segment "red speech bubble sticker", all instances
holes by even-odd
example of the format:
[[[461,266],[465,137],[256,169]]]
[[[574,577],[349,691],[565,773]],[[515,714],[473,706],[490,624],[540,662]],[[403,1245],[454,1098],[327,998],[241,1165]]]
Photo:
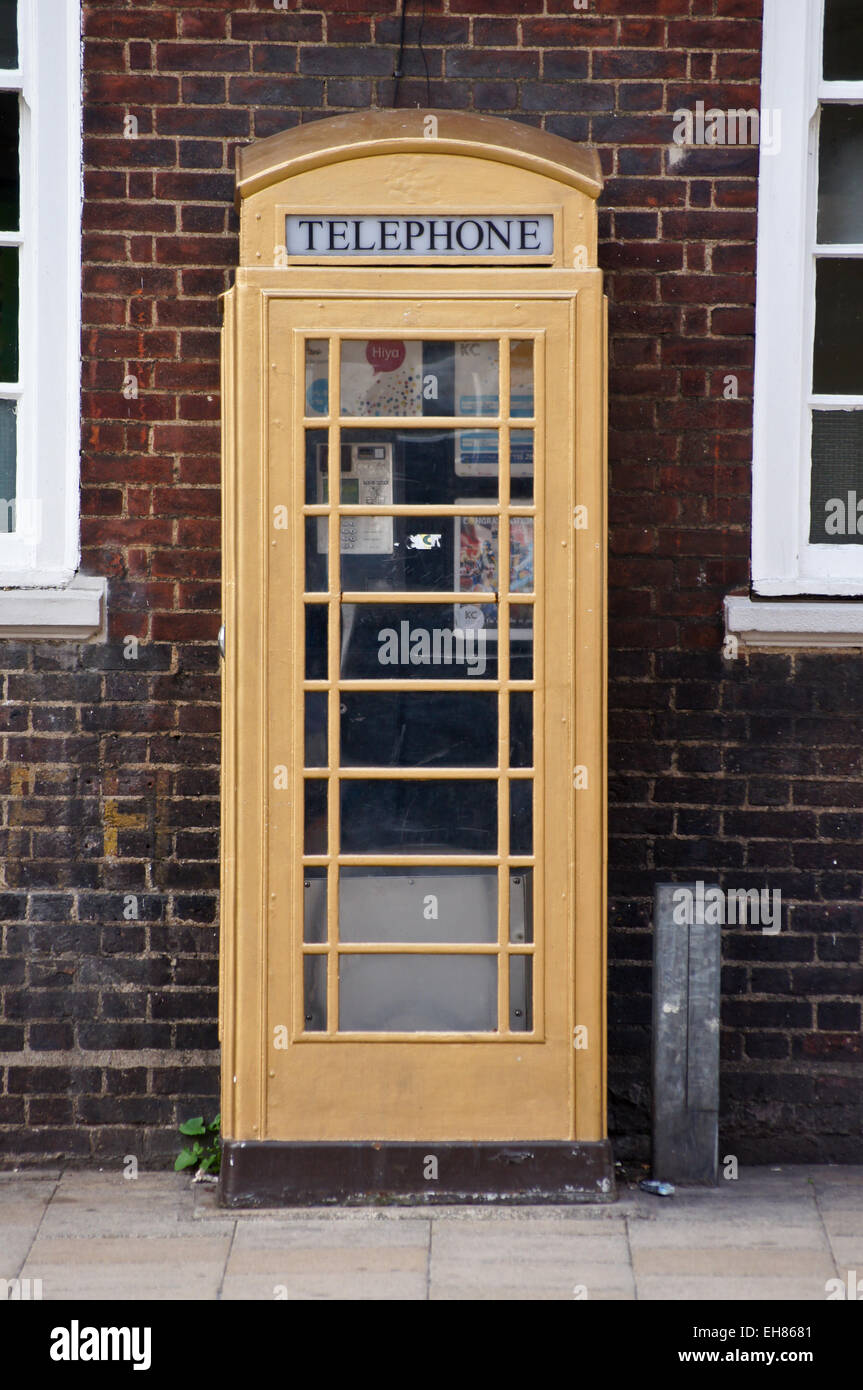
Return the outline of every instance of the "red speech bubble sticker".
[[[366,360],[373,368],[375,373],[396,371],[405,360],[406,352],[405,342],[398,340],[370,340],[366,347]]]

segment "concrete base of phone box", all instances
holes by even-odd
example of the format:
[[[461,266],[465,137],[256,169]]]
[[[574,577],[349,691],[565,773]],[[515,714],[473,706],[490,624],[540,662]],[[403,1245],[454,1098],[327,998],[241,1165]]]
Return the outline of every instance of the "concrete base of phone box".
[[[609,1141],[583,1142],[498,1143],[294,1142],[225,1140],[223,1147],[219,1193],[221,1206],[252,1207],[351,1205],[505,1204],[610,1202],[616,1199],[614,1163]]]

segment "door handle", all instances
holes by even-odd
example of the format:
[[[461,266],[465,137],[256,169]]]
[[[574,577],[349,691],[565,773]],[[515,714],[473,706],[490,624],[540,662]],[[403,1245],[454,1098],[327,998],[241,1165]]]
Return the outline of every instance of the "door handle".
[[[222,660],[225,660],[226,655],[225,646],[225,627],[223,623],[219,629],[217,638],[219,653]]]

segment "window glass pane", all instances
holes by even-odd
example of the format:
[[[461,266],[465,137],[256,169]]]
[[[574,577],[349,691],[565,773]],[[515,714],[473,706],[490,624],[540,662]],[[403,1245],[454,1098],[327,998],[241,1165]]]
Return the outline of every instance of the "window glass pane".
[[[305,589],[307,593],[326,592],[328,587],[328,517],[305,517]]]
[[[322,779],[307,779],[304,783],[304,853],[310,855],[327,853],[327,803],[328,782]]]
[[[19,97],[17,92],[0,92],[0,230],[13,231],[19,229],[20,209],[19,134]]]
[[[499,400],[498,344],[493,341],[420,341],[393,339],[343,340],[341,351],[341,414],[352,416],[397,416],[450,415],[493,416],[498,414]]]
[[[349,954],[339,956],[339,1027],[341,1031],[431,1032],[494,1031],[497,1025],[497,958],[492,955],[375,955]]]
[[[527,955],[511,955],[509,961],[510,1018],[509,1023],[511,1031],[531,1031],[533,1027],[532,988],[532,957]]]
[[[339,906],[339,939],[345,942],[375,942],[412,943],[429,942],[496,943],[498,935],[497,914],[498,893],[496,869],[419,867],[415,869],[344,867],[340,873]]]
[[[17,0],[0,0],[0,69],[16,69],[18,65],[17,12],[18,7]]]
[[[488,854],[497,851],[497,786],[495,781],[441,780],[350,780],[341,782],[341,848],[344,853],[403,853],[426,854],[439,853]]]
[[[305,412],[307,416],[326,415],[328,411],[328,376],[329,342],[325,339],[319,340],[307,340],[305,350]]]
[[[15,504],[16,494],[17,452],[17,407],[14,401],[0,400],[0,534],[16,531],[16,509]]]
[[[818,241],[823,244],[848,242],[863,243],[863,107],[826,104],[821,109],[820,134],[818,212]]]
[[[812,544],[863,544],[863,411],[818,411],[813,412],[810,533],[809,539]]]
[[[532,780],[518,780],[510,781],[510,854],[529,854],[533,853],[533,815],[532,810],[533,784]]]
[[[428,505],[470,503],[486,499],[496,502],[498,493],[497,435],[495,431],[482,432],[490,441],[484,462],[475,468],[463,460],[462,443],[466,431],[418,429],[404,430],[345,429],[342,434],[340,499],[343,504],[373,505],[384,503]],[[308,500],[326,501],[326,484],[314,484],[310,490],[325,494]],[[326,452],[317,465],[326,470]]]
[[[818,394],[863,394],[863,353],[860,346],[863,339],[863,260],[822,258],[817,261],[816,282],[816,314],[813,389]]]
[[[530,593],[534,586],[534,532],[533,519],[529,517],[514,517],[510,523],[510,592]]]
[[[510,912],[509,941],[515,943],[529,943],[533,941],[533,872],[532,867],[520,870],[514,870],[510,877]]]
[[[527,768],[532,766],[533,760],[533,693],[521,691],[510,693],[510,766],[517,768]]]
[[[344,340],[341,345],[341,414],[351,416],[416,416],[422,414],[422,343],[416,340],[386,339]]]
[[[419,692],[373,693],[344,691],[341,704],[341,762],[346,767],[370,766],[493,767],[497,765],[498,712],[496,695],[492,693],[462,694],[458,692],[432,693]]]
[[[534,674],[533,651],[533,628],[534,614],[533,605],[521,604],[511,604],[510,609],[510,678],[514,680],[531,680]]]
[[[305,692],[305,767],[310,768],[327,766],[327,692]]]
[[[19,308],[18,293],[18,249],[14,247],[0,247],[0,381],[11,383],[18,380],[18,316]]]
[[[483,612],[470,605],[431,604],[425,605],[392,604],[342,604],[341,676],[345,679],[446,680],[494,679],[497,671],[497,629],[482,626]],[[496,614],[495,604],[485,605],[491,614]]]
[[[510,436],[510,491],[512,500],[521,503],[531,502],[533,498],[534,456],[534,434],[532,430],[512,430]]]
[[[863,10],[859,0],[825,0],[824,53],[824,77],[828,80],[863,80]]]
[[[303,871],[304,899],[304,929],[303,938],[305,943],[324,943],[327,938],[327,871],[325,866],[306,866]]]
[[[306,459],[306,479],[305,500],[308,505],[327,504],[329,500],[328,490],[327,445],[328,435],[326,429],[308,429],[305,437]]]
[[[327,628],[328,610],[326,604],[308,604],[305,611],[305,679],[310,680],[320,680],[327,679],[328,673],[327,641]]]
[[[455,406],[453,414],[475,416],[494,416],[499,414],[499,344],[493,341],[473,341],[455,343]]]
[[[326,1030],[327,1006],[327,956],[323,954],[306,954],[303,959],[304,979],[304,1031],[322,1031]]]
[[[343,517],[341,521],[342,552],[341,587],[343,591],[382,591],[473,592],[481,589],[493,595],[497,582],[498,518],[468,516],[460,517],[436,517],[425,514],[420,516],[380,517]]]
[[[531,417],[534,413],[533,349],[533,340],[514,341],[510,342],[510,416],[515,417]]]

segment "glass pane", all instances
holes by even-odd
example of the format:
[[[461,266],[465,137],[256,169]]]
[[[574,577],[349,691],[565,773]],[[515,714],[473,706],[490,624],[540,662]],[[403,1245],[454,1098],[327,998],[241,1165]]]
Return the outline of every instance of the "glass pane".
[[[341,414],[353,416],[416,416],[422,414],[422,345],[418,340],[386,339],[342,341],[341,348]]]
[[[809,539],[812,544],[863,544],[863,411],[814,411],[813,416],[810,532]]]
[[[514,680],[528,680],[533,678],[534,671],[533,654],[533,635],[534,612],[533,605],[521,604],[512,604],[510,608],[510,678]]]
[[[533,1027],[532,986],[532,957],[525,955],[511,955],[509,961],[510,1017],[509,1024],[511,1031],[531,1031]]]
[[[328,380],[329,342],[325,339],[319,340],[307,340],[305,350],[305,412],[307,416],[327,415],[329,397]]]
[[[343,692],[341,707],[341,762],[346,767],[372,766],[493,767],[497,765],[498,712],[496,694],[427,693],[409,692],[387,693]]]
[[[327,438],[327,431],[323,429],[308,429],[305,436],[306,460],[305,458],[306,478],[305,500],[308,505],[327,504],[329,500],[328,489],[327,459],[328,455]]]
[[[327,739],[327,692],[305,692],[305,764],[306,768],[326,767],[328,758]]]
[[[304,925],[303,940],[307,943],[324,943],[327,939],[327,869],[323,866],[306,866],[303,871],[304,893]]]
[[[328,587],[328,519],[324,517],[305,517],[305,592],[326,592]]]
[[[515,870],[510,878],[510,908],[509,941],[515,943],[529,943],[533,941],[533,869]]]
[[[454,680],[477,678],[494,679],[497,671],[497,630],[475,625],[483,619],[483,612],[470,606],[440,603],[426,605],[342,604],[341,675],[343,679]],[[495,605],[487,605],[489,612],[496,613]]]
[[[485,590],[494,594],[497,571],[497,518],[469,517],[434,517],[426,514],[421,516],[379,517],[348,517],[341,520],[342,552],[342,591],[414,591],[441,592]]]
[[[825,0],[824,53],[824,77],[828,80],[863,80],[863,10],[860,5],[860,0]]]
[[[511,855],[533,854],[533,816],[532,807],[533,783],[530,779],[510,781],[510,851]]]
[[[490,943],[498,939],[497,909],[498,895],[496,871],[479,868],[420,867],[416,869],[345,867],[340,872],[339,910],[339,936],[343,942],[425,942]]]
[[[497,961],[494,955],[372,955],[350,954],[340,956],[339,1027],[341,1031],[429,1032],[494,1031],[497,1025]]]
[[[533,517],[515,517],[510,520],[510,591],[514,593],[521,592],[532,592],[534,585],[534,534]]]
[[[343,340],[341,363],[341,413],[350,416],[381,416],[498,415],[499,389],[498,343],[491,341],[422,341],[391,339]]]
[[[533,766],[533,696],[531,692],[512,692],[510,696],[510,766],[516,768],[527,768]]]
[[[532,417],[534,413],[533,348],[533,340],[513,341],[510,344],[510,417]]]
[[[820,134],[818,213],[818,242],[823,243],[863,242],[863,106],[824,104],[821,109]]]
[[[816,315],[813,390],[820,394],[863,394],[863,353],[859,350],[863,331],[863,259],[822,259],[817,260],[816,281]]]
[[[512,430],[510,437],[510,491],[512,500],[520,504],[533,501],[534,457],[534,432],[530,430]]]
[[[18,381],[18,249],[14,247],[0,247],[0,381],[11,383]]]
[[[17,12],[17,0],[0,0],[0,69],[16,69],[18,65]]]
[[[495,431],[483,432],[491,438],[487,459],[476,469],[462,465],[461,441],[465,432],[448,429],[418,429],[406,431],[365,428],[342,432],[340,501],[344,504],[375,505],[381,503],[436,505],[496,501],[498,490],[497,435]],[[463,480],[466,475],[472,479],[469,489]],[[319,466],[326,470],[326,455]]]
[[[327,628],[328,610],[326,604],[308,604],[305,610],[305,679],[310,680],[320,680],[327,679],[328,672],[327,649]]]
[[[322,779],[307,779],[304,783],[304,854],[325,854],[327,850],[327,802],[328,782]]]
[[[16,509],[15,504],[16,492],[17,456],[17,410],[15,401],[0,400],[0,533],[8,533],[16,530]]]
[[[0,230],[13,231],[19,229],[20,205],[19,132],[19,97],[17,92],[1,92],[0,97]]]
[[[303,959],[304,987],[304,1029],[308,1032],[325,1030],[327,1025],[327,956],[323,954],[305,955]]]
[[[497,851],[497,786],[495,781],[439,780],[351,780],[341,782],[341,848],[344,853],[438,853],[489,854]]]
[[[473,416],[495,416],[499,414],[499,344],[494,341],[469,341],[455,343],[455,405],[454,414]]]

